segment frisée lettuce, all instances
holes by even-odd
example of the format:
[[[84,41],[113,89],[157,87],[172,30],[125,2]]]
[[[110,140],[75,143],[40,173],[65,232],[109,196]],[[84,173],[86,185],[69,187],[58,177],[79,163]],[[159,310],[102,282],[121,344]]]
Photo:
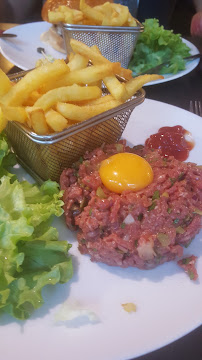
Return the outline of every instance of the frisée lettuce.
[[[188,46],[183,42],[179,34],[174,34],[172,30],[167,30],[163,28],[165,27],[159,25],[158,19],[146,19],[144,23],[144,31],[140,35],[137,42],[132,58],[130,62],[129,67],[135,74],[138,74],[167,61],[169,62],[168,66],[163,66],[160,72],[161,74],[165,74],[169,73],[176,74],[177,72],[185,69],[185,61],[182,59],[190,55],[190,50]]]
[[[50,226],[53,216],[60,216],[63,212],[62,206],[64,202],[61,200],[62,194],[57,183],[49,180],[45,182],[39,187],[26,181],[20,182],[14,178],[6,171],[7,165],[12,165],[13,161],[9,147],[6,147],[7,142],[4,136],[0,136],[0,174],[2,175],[0,179],[0,311],[11,315],[16,318],[21,320],[29,318],[33,311],[41,306],[44,303],[41,292],[44,286],[48,284],[65,283],[72,277],[72,259],[67,253],[71,246],[67,241],[59,241],[57,229]],[[5,169],[2,164],[6,165]]]

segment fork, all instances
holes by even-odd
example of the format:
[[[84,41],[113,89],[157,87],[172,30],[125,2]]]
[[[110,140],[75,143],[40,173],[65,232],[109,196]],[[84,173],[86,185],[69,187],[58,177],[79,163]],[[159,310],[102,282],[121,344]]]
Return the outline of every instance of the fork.
[[[189,109],[190,111],[191,112],[197,115],[202,117],[202,102],[198,100],[194,100],[196,101],[191,100],[190,103]]]

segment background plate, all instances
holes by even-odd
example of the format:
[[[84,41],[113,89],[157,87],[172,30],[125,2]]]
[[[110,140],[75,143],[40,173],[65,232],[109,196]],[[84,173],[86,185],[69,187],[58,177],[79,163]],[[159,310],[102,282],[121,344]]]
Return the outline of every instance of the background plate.
[[[44,22],[36,22],[24,24],[15,27],[4,32],[12,33],[18,36],[15,38],[0,39],[0,50],[4,57],[9,61],[15,65],[23,70],[28,70],[34,68],[36,64],[37,60],[44,57],[36,51],[38,47],[43,47],[46,53],[51,55],[55,58],[66,58],[65,54],[63,54],[53,49],[51,46],[40,41],[40,35],[51,27],[50,23]]]
[[[37,60],[43,58],[42,55],[37,52],[37,47],[43,47],[46,53],[51,55],[55,58],[66,58],[65,54],[63,54],[53,49],[51,46],[40,41],[40,35],[49,29],[51,25],[48,23],[43,21],[41,22],[37,22],[29,23],[17,26],[12,29],[12,33],[16,34],[18,38],[8,38],[6,39],[0,38],[0,50],[4,57],[9,61],[15,65],[23,70],[28,70],[34,68],[36,64]],[[164,79],[151,82],[145,85],[145,86],[157,84],[168,81],[176,79],[185,75],[193,70],[199,63],[200,59],[194,60],[186,63],[186,69],[174,75],[170,74],[165,75]],[[184,39],[181,39],[186,43],[190,49],[190,54],[195,54],[199,53],[198,48],[190,42]],[[11,29],[4,32],[11,32]]]
[[[80,255],[77,249],[76,235],[67,230],[63,217],[55,221],[54,225],[59,229],[60,239],[67,239],[73,245],[69,252],[73,255],[74,275],[71,281],[66,284],[53,287],[46,287],[43,293],[45,301],[45,305],[34,313],[31,319],[24,322],[17,321],[5,315],[0,317],[1,358],[5,360],[13,360],[16,356],[22,360],[34,360],[44,358],[48,360],[65,360],[67,357],[72,360],[84,359],[93,360],[122,360],[131,359],[159,348],[181,337],[202,324],[202,308],[201,304],[202,292],[202,232],[198,235],[189,247],[185,249],[185,253],[198,255],[197,268],[200,279],[193,283],[180,267],[174,262],[164,264],[155,269],[144,271],[133,268],[123,269],[91,262],[88,256]],[[143,104],[135,109],[132,114],[123,136],[131,143],[136,144],[143,143],[148,136],[156,131],[162,126],[181,125],[192,133],[196,144],[190,155],[189,161],[201,163],[202,141],[202,119],[191,113],[173,106],[151,100],[146,100]],[[66,302],[66,309],[74,309],[75,305],[82,309],[88,309],[96,314],[97,319],[94,323],[84,316],[65,323],[55,323],[55,316],[64,302]],[[138,307],[136,313],[126,313],[120,304],[132,302]],[[20,178],[31,178],[19,167],[16,171]]]
[[[169,81],[174,80],[183,76],[189,73],[199,64],[200,60],[199,58],[194,60],[186,62],[186,66],[185,70],[179,72],[175,74],[167,74],[163,75],[165,79],[153,81],[144,85],[144,86],[148,86],[158,84]],[[200,53],[196,46],[187,40],[182,38],[182,40],[190,49],[190,54],[193,55]]]

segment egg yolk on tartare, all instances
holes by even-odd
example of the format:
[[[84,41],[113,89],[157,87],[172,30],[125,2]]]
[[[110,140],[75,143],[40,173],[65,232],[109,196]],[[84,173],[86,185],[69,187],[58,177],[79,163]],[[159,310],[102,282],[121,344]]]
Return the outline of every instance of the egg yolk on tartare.
[[[149,185],[153,180],[153,171],[149,163],[145,159],[138,155],[131,153],[118,153],[102,161],[99,169],[99,173],[103,184],[109,190],[116,193],[121,193],[126,190],[134,191],[138,191],[143,189]]]

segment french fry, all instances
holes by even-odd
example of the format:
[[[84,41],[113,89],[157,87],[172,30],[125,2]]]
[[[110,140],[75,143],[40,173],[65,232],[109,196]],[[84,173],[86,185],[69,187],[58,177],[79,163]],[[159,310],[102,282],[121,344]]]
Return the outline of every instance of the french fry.
[[[95,106],[88,106],[90,105],[83,106],[79,106],[72,104],[58,102],[56,106],[57,111],[61,113],[66,118],[71,120],[80,122],[88,119],[101,113],[111,109],[121,104],[122,103],[116,100],[112,100],[105,103],[98,104]]]
[[[40,89],[42,93],[45,93],[53,88],[57,88],[71,85],[76,83],[82,85],[90,84],[95,82],[101,80],[103,77],[112,75],[116,73],[120,67],[120,63],[109,63],[109,65],[107,64],[95,65],[87,67],[83,69],[73,71],[66,74],[62,77],[55,81],[54,83],[50,81],[43,85]]]
[[[84,17],[84,13],[83,15],[82,11],[76,9],[72,9],[73,15],[73,19],[74,23],[78,23],[82,21]]]
[[[29,124],[31,128],[33,128],[36,133],[40,135],[44,135],[49,133],[49,129],[47,124],[46,121],[45,115],[43,109],[39,108],[27,107],[26,110],[28,117],[28,124]]]
[[[8,121],[16,121],[26,125],[36,133],[42,136],[48,134],[61,131],[70,126],[88,119],[116,107],[120,105],[129,99],[146,83],[155,80],[164,78],[160,75],[144,75],[122,82],[119,78],[121,74],[129,78],[127,70],[122,68],[120,63],[113,63],[103,57],[99,49],[96,45],[89,47],[83,43],[73,39],[71,40],[73,51],[69,56],[69,61],[68,65],[62,60],[57,60],[30,71],[25,77],[20,79],[17,83],[11,83],[6,75],[0,71],[0,132],[5,127]],[[106,123],[110,126],[111,120],[110,118],[109,125],[106,121],[104,126],[96,127],[96,133],[93,129],[90,133],[95,134],[101,131],[105,131]],[[103,81],[109,92],[109,95],[104,96],[100,86]],[[121,9],[116,5],[112,9],[113,17],[119,16],[118,10]],[[105,15],[109,4],[106,4],[100,11]],[[62,13],[68,13],[67,9],[62,7],[60,9]],[[75,16],[80,15],[71,9]],[[118,136],[120,128],[116,126]],[[93,64],[88,66],[90,59]]]
[[[92,20],[95,24],[100,25],[102,24],[104,17],[104,16],[101,12],[96,10],[95,8],[88,6],[85,2],[85,0],[80,0],[80,9],[83,13],[85,17]]]
[[[3,113],[1,107],[0,108],[0,134],[6,126],[8,122],[8,118],[7,120]]]
[[[70,70],[64,60],[56,60],[52,63],[50,63],[40,67],[36,68],[28,73],[17,83],[13,86],[11,88],[1,99],[1,103],[5,105],[17,106],[22,104],[28,99],[30,95],[33,91],[39,89],[42,84],[48,80],[54,82],[60,76],[68,72]]]
[[[45,111],[56,104],[58,101],[65,102],[74,102],[76,101],[94,99],[99,97],[103,94],[102,93],[101,89],[95,86],[83,87],[76,84],[75,84],[71,86],[58,88],[51,90],[43,95],[35,102],[34,107],[38,107],[44,110]]]
[[[9,79],[7,75],[4,73],[2,69],[0,69],[0,97],[4,95],[11,89],[12,85],[12,84]]]
[[[114,15],[111,18],[111,26],[124,26],[124,25],[127,21],[129,14],[129,10],[127,6],[122,5],[114,3],[110,5],[112,6],[112,7],[115,11]]]
[[[129,12],[128,7],[123,5],[114,3],[106,2],[101,5],[98,5],[93,7],[86,4],[85,0],[80,0],[80,10],[73,9],[68,6],[62,5],[58,6],[58,8],[52,11],[49,11],[48,16],[49,22],[54,24],[59,22],[75,24],[90,25],[115,26],[138,26],[136,21]]]
[[[105,103],[109,101],[114,100],[113,96],[111,95],[106,95],[104,96],[103,96],[93,100],[88,100],[80,101],[73,104],[80,106],[89,105],[94,105],[94,106],[96,105]]]
[[[27,118],[27,114],[24,107],[20,106],[5,106],[4,104],[0,104],[0,106],[2,110],[4,116],[7,120],[12,121],[16,121],[23,124],[26,123]]]
[[[60,22],[66,23],[64,22],[66,22],[65,15],[64,13],[57,11],[58,12],[54,11],[49,11],[48,14],[48,18],[49,22],[53,23],[51,24],[56,24]],[[72,23],[73,19],[73,15],[71,14],[69,14],[69,23]]]
[[[126,26],[132,27],[136,27],[137,26],[137,22],[135,18],[129,13],[127,22]]]
[[[144,75],[138,76],[125,83],[125,87],[126,91],[125,94],[125,98],[122,100],[125,101],[131,98],[140,88],[147,83],[156,80],[165,78],[161,75],[153,74],[146,74]]]
[[[124,84],[119,81],[114,74],[111,76],[102,78],[105,85],[109,91],[113,96],[116,100],[120,100],[120,101],[124,98],[125,92],[125,88]],[[100,50],[99,49],[95,44],[92,48],[93,51],[99,54],[101,54]],[[107,4],[106,2],[105,4]]]
[[[104,83],[109,91],[113,96],[116,100],[118,100],[122,101],[123,97],[124,99],[125,91],[125,85],[118,80],[115,76],[110,76],[112,77],[105,77],[103,80]]]
[[[91,60],[93,63],[93,65],[102,64],[111,64],[111,62],[99,53],[95,52],[92,48],[89,47],[85,44],[74,39],[71,39],[70,41],[70,45],[74,52],[84,56]],[[127,80],[131,79],[132,77],[132,71],[128,69],[125,69],[120,66],[119,71],[118,68],[116,73]]]
[[[63,130],[68,126],[68,122],[66,118],[61,115],[61,114],[56,111],[52,109],[51,109],[45,113],[45,118],[48,125],[54,132],[58,132]]]
[[[41,94],[36,90],[34,90],[30,95],[28,99],[24,102],[26,103],[23,103],[23,106],[33,106],[36,101],[41,97]]]
[[[68,66],[71,72],[72,71],[79,70],[87,67],[88,63],[88,59],[85,57],[79,54],[75,54],[71,53],[71,58],[69,59]]]

